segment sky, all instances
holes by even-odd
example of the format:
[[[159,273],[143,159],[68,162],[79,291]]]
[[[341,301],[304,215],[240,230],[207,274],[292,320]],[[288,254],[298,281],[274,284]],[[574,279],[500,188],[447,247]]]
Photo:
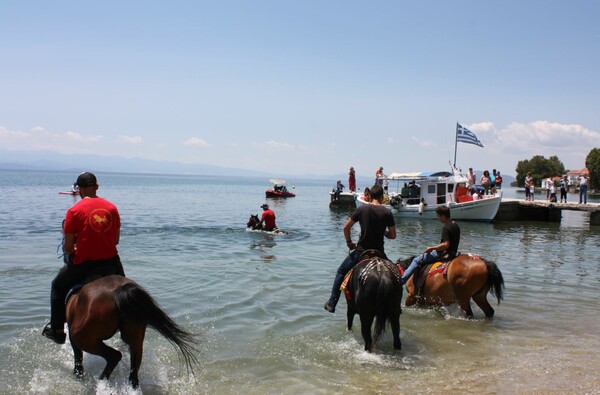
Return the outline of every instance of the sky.
[[[380,165],[386,174],[393,172],[448,170],[454,160],[456,123],[460,123],[476,134],[485,147],[458,143],[457,167],[497,170],[513,176],[518,160],[557,155],[567,169],[583,169],[588,152],[600,146],[600,1],[511,0],[499,1],[321,1],[51,1],[6,1],[0,2],[0,150],[47,150],[68,154],[93,154],[196,163],[273,172],[282,175],[322,175],[344,173],[353,165],[358,176],[373,175]]]

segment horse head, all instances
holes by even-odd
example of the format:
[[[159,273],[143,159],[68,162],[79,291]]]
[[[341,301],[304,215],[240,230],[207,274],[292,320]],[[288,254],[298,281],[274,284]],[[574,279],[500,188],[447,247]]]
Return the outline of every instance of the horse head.
[[[259,220],[258,214],[254,215],[252,213],[247,223],[247,228],[257,229],[257,226],[260,222],[260,218]]]
[[[399,258],[396,263],[401,266],[403,270],[406,270],[412,261],[416,256],[412,256],[406,259],[401,259]]]

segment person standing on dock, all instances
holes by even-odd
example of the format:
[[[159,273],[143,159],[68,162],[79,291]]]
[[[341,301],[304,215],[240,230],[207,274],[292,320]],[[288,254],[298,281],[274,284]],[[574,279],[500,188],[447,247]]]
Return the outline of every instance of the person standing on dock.
[[[568,183],[567,176],[565,173],[562,178],[560,182],[560,202],[563,203],[563,197],[564,199],[564,203],[567,203],[567,193]]]
[[[589,179],[587,173],[583,173],[578,177],[579,183],[579,203],[587,204],[587,192]]]
[[[531,172],[527,172],[527,176],[525,178],[525,191],[526,201],[532,201],[533,199],[533,194],[532,189],[534,188],[533,179],[531,175]]]

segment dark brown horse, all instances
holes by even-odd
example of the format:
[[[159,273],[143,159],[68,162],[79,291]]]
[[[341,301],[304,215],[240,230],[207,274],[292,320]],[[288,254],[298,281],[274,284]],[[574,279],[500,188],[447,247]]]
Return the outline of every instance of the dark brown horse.
[[[348,308],[347,313],[347,320],[348,330],[352,329],[354,315],[359,313],[361,324],[361,331],[366,350],[371,353],[385,328],[386,321],[389,321],[393,336],[393,348],[401,350],[401,341],[399,336],[402,292],[401,277],[399,270],[391,261],[377,257],[370,257],[362,260],[353,269],[351,277],[347,283],[345,291]],[[375,320],[375,326],[371,334],[371,329]]]
[[[107,379],[123,356],[120,352],[106,345],[103,341],[111,338],[119,330],[122,340],[129,345],[131,360],[129,380],[135,389],[139,384],[138,374],[142,359],[145,330],[148,325],[154,328],[178,348],[186,364],[189,373],[198,362],[196,356],[196,341],[193,335],[180,328],[156,303],[150,295],[140,286],[128,278],[116,275],[109,275],[86,284],[69,299],[66,306],[66,313],[69,330],[69,335],[74,354],[74,373],[80,378],[83,374],[83,351],[103,357],[106,361],[106,365],[99,379]]]
[[[434,270],[428,274],[424,274],[426,277],[421,291],[415,288],[414,275],[406,283],[408,295],[405,301],[407,307],[418,303],[432,305],[449,305],[456,302],[469,319],[473,317],[470,300],[472,299],[483,311],[487,318],[493,317],[494,310],[487,300],[488,291],[497,297],[498,305],[503,297],[504,280],[502,274],[495,263],[472,254],[459,255],[448,263],[445,270]],[[405,270],[414,257],[404,260],[397,261]]]
[[[258,230],[262,229],[262,225],[260,222],[260,220],[258,214],[255,215],[253,214],[252,213],[247,223],[247,228],[251,228],[253,230]]]
[[[258,215],[251,214],[251,215],[247,223],[247,229],[258,230],[263,230],[263,225],[259,222],[261,222]],[[278,234],[286,234],[289,232],[276,228],[274,230],[268,231],[264,231],[267,232]]]

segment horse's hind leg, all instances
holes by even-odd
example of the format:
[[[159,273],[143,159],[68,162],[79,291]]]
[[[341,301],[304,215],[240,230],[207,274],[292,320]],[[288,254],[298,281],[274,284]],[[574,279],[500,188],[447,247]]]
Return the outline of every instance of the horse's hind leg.
[[[487,300],[487,295],[488,289],[485,289],[485,288],[480,291],[477,294],[473,295],[473,299],[477,305],[481,308],[487,318],[492,318],[494,315],[494,310]]]
[[[123,355],[119,351],[112,348],[103,343],[104,342],[100,340],[96,342],[91,344],[87,347],[83,348],[89,353],[103,357],[106,361],[106,365],[103,371],[99,377],[101,379],[108,379],[110,375],[114,369],[121,359]]]
[[[144,341],[146,325],[144,324],[130,324],[121,327],[121,337],[129,345],[130,351],[130,371],[129,380],[133,388],[136,389],[139,385],[139,380],[138,375],[141,364],[143,353],[143,341]]]
[[[361,321],[361,331],[363,338],[365,342],[365,350],[371,353],[373,348],[371,331],[372,325],[374,318],[374,316],[361,315],[360,319]]]
[[[389,319],[391,328],[392,329],[393,339],[393,345],[394,349],[399,350],[401,349],[401,342],[399,334],[400,334],[400,312],[398,311],[399,312],[394,312],[390,315]]]

